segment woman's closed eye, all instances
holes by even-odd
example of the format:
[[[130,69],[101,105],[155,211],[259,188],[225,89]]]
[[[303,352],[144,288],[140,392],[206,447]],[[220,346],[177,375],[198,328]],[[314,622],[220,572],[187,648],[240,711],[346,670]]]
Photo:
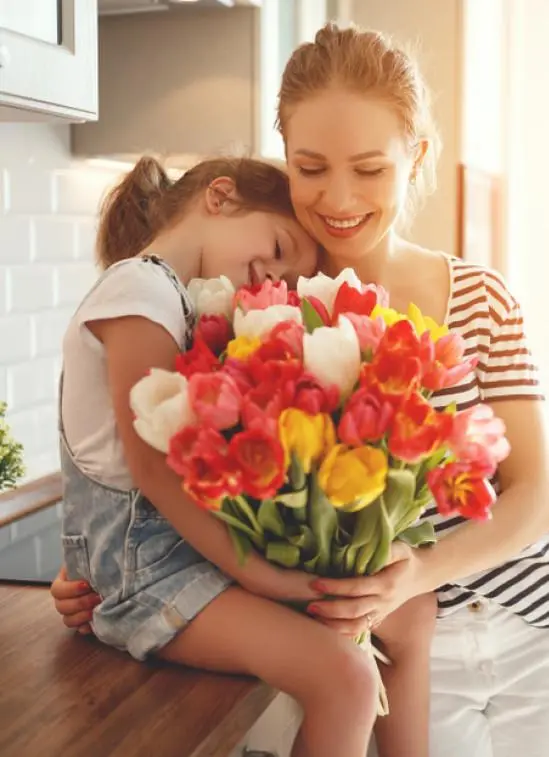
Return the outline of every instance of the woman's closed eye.
[[[283,256],[283,251],[279,241],[275,239],[275,243],[274,256],[276,260],[281,260]]]
[[[370,178],[382,175],[387,169],[384,167],[373,169],[361,169],[355,168],[354,171],[357,176]],[[306,168],[301,165],[298,169],[301,175],[305,177],[316,177],[321,175],[326,172],[326,168],[322,167],[314,168]]]

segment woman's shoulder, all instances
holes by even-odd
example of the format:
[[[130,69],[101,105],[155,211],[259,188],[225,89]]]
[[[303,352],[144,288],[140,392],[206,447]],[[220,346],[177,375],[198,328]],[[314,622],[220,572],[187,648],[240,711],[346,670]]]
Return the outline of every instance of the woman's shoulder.
[[[451,273],[450,277],[451,281],[450,286],[451,297],[454,301],[459,300],[463,307],[468,302],[472,308],[484,303],[488,311],[488,315],[497,322],[507,317],[511,311],[518,307],[518,303],[501,272],[495,269],[485,265],[468,261],[451,255],[445,255]]]

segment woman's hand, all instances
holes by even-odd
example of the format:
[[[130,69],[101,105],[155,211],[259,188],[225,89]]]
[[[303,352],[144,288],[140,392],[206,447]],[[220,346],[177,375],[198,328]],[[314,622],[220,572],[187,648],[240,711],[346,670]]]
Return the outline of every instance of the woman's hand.
[[[84,581],[68,581],[65,566],[62,566],[50,589],[57,612],[61,614],[64,624],[69,628],[73,628],[83,635],[93,633],[90,624],[93,608],[101,602],[101,597],[93,592],[88,584]]]
[[[377,626],[391,613],[410,599],[426,591],[420,580],[423,574],[422,557],[423,550],[411,548],[398,540],[393,546],[391,563],[373,576],[335,579],[319,578],[312,582],[313,588],[320,590],[325,596],[324,601],[316,601],[308,606],[308,612],[320,621],[347,636],[354,637]]]

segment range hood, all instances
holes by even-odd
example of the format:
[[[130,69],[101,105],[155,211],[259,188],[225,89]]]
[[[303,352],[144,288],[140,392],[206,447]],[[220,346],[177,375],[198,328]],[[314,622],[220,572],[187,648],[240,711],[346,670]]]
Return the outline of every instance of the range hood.
[[[117,15],[156,11],[169,11],[177,10],[178,7],[192,5],[196,7],[236,7],[240,6],[257,7],[261,6],[261,0],[98,0],[98,9],[100,15]]]

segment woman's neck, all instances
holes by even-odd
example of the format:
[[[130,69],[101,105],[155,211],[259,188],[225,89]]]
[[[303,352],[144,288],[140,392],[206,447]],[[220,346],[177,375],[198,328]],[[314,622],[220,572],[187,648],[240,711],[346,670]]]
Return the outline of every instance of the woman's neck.
[[[389,231],[376,247],[368,251],[360,257],[353,256],[343,257],[331,257],[327,250],[323,253],[320,263],[321,270],[330,276],[335,277],[339,272],[348,267],[353,268],[361,281],[386,287],[390,284],[392,264],[402,251],[409,248],[410,244],[399,237],[393,232]]]

